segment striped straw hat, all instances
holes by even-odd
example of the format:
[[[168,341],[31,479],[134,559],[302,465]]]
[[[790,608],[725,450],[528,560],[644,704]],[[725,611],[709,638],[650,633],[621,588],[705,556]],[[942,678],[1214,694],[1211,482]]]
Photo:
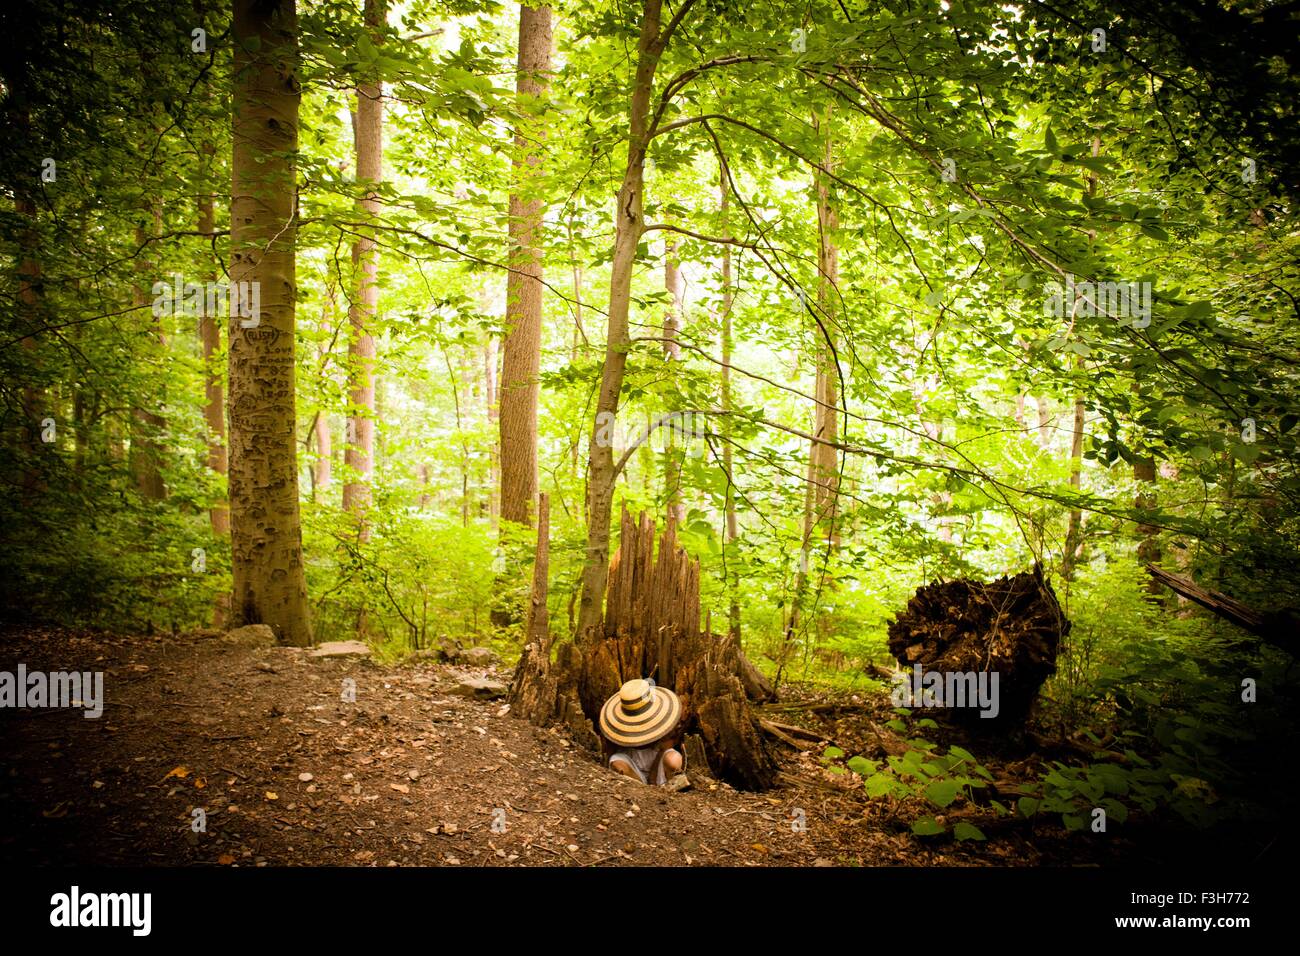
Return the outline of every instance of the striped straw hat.
[[[672,690],[656,686],[653,679],[636,679],[624,683],[619,692],[611,697],[602,708],[599,718],[600,730],[613,743],[634,747],[645,746],[661,739],[675,728],[681,716],[681,702]]]

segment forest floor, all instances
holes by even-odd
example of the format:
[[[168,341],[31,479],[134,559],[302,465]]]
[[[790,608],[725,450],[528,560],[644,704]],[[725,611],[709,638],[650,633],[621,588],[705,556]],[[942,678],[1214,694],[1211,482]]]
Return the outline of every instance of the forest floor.
[[[465,673],[508,680],[508,673],[418,661],[385,667],[363,658],[314,658],[305,649],[232,647],[207,633],[124,637],[16,627],[0,634],[1,669],[104,671],[106,705],[102,718],[87,720],[81,710],[0,710],[3,762],[0,766],[0,864],[603,866],[1003,865],[1104,863],[1122,858],[1127,849],[1119,839],[1101,845],[1047,826],[998,833],[982,843],[915,838],[892,800],[867,800],[855,775],[830,773],[818,763],[824,744],[811,741],[803,752],[773,740],[788,784],[769,793],[744,793],[718,783],[672,794],[613,774],[559,731],[539,729],[510,716],[503,700],[481,701],[448,693]],[[881,745],[879,724],[890,716],[884,695],[859,707],[771,717],[823,733],[853,754]],[[344,678],[356,681],[356,703],[341,700]],[[195,807],[206,813],[206,833],[191,827]]]

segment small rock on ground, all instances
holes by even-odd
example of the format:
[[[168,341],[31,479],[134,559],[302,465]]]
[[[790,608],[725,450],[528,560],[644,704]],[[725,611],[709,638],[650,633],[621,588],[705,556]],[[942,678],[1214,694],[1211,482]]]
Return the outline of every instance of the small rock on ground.
[[[450,693],[460,696],[481,699],[493,699],[505,696],[509,688],[504,683],[489,678],[473,677],[463,677],[450,689]]]
[[[227,631],[220,639],[222,643],[251,648],[274,646],[277,642],[275,632],[268,624],[254,624],[244,626]]]
[[[320,645],[310,652],[311,657],[337,657],[360,656],[368,657],[371,653],[369,646],[363,642],[357,641],[341,641],[337,642],[328,642]]]

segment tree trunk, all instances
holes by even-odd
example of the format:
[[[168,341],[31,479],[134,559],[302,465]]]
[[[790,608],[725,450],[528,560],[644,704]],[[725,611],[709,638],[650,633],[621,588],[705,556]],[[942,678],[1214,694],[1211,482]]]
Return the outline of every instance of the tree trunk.
[[[484,360],[483,364],[485,388],[485,412],[490,431],[497,435],[489,453],[490,482],[487,491],[487,500],[490,523],[494,531],[498,529],[500,513],[500,455],[499,430],[499,394],[497,384],[497,342],[495,338],[489,337],[483,351]]]
[[[225,482],[228,469],[227,451],[225,440],[225,415],[223,387],[220,372],[214,363],[221,348],[220,329],[217,317],[209,313],[205,307],[199,322],[199,331],[205,370],[205,389],[204,416],[208,437],[207,465]],[[205,192],[199,197],[198,231],[210,239],[215,234],[213,194]],[[210,512],[210,523],[214,534],[220,537],[228,536],[230,529],[229,509],[225,500],[214,502]]]
[[[82,490],[85,485],[85,476],[90,433],[88,419],[87,390],[78,386],[74,391],[73,413],[74,447],[73,470],[77,487]]]
[[[509,246],[503,372],[500,384],[501,519],[531,526],[531,510],[537,491],[537,417],[541,337],[543,255],[542,244],[543,200],[536,195],[543,171],[539,145],[544,133],[540,122],[521,123],[515,134],[516,154],[512,163],[516,186],[509,199]],[[536,109],[536,100],[548,90],[552,40],[550,7],[520,6],[517,69],[517,96],[524,113]]]
[[[29,196],[27,186],[15,185],[15,211],[28,225],[20,234],[20,259],[18,265],[18,297],[19,313],[27,330],[35,332],[42,324],[41,266],[38,258],[39,236],[37,229],[37,209],[34,199]],[[22,428],[20,434],[21,455],[31,463],[24,469],[21,481],[24,502],[44,487],[44,479],[36,461],[42,447],[41,434],[47,396],[44,389],[30,384],[22,389]],[[35,337],[23,337],[22,350],[30,356],[37,348]],[[29,117],[25,112],[20,115],[19,131],[26,129]]]
[[[677,257],[677,243],[668,238],[665,242],[664,280],[669,299],[664,324],[664,354],[668,363],[680,360],[681,350],[678,336],[681,326],[683,298],[680,264]],[[681,486],[684,450],[678,446],[677,437],[681,430],[675,420],[668,429],[668,439],[666,443],[664,476],[667,519],[681,527],[685,520],[685,507],[682,501]]]
[[[1050,398],[1039,394],[1035,399],[1038,427],[1038,445],[1045,450],[1049,445],[1051,440],[1051,424],[1052,418],[1050,406]]]
[[[228,426],[233,578],[232,616],[236,624],[269,624],[283,643],[305,647],[311,640],[302,552],[296,453],[295,387],[296,195],[294,155],[297,148],[299,98],[297,20],[294,0],[235,0],[233,21],[234,57],[231,240],[231,281],[258,283],[260,306],[257,316],[230,322]]]
[[[815,176],[816,208],[818,223],[818,274],[814,361],[815,370],[813,435],[819,440],[810,441],[804,507],[804,519],[799,568],[796,576],[795,597],[791,607],[781,665],[787,662],[799,624],[801,609],[808,583],[813,541],[824,540],[828,558],[838,545],[838,533],[835,520],[838,503],[838,453],[831,443],[838,441],[838,367],[835,355],[838,336],[838,253],[832,234],[838,227],[837,215],[830,198],[828,176],[818,172]],[[829,111],[825,121],[813,120],[824,136],[824,165],[827,170],[833,169],[833,139],[829,133]]]
[[[156,501],[167,496],[161,470],[162,448],[158,440],[165,426],[165,419],[157,412],[145,407],[136,407],[133,412],[130,466],[137,490],[144,499]],[[133,305],[138,309],[146,308],[152,300],[149,291],[152,284],[150,278],[157,264],[142,255],[137,261],[136,269],[139,279],[133,291]],[[161,234],[161,205],[156,201],[151,204],[152,235]],[[156,343],[160,349],[167,345],[159,316],[154,316],[151,323]],[[136,234],[137,245],[144,248],[147,234],[143,227],[137,227]],[[162,400],[151,391],[151,398]]]
[[[1085,403],[1082,395],[1075,395],[1071,440],[1069,485],[1077,492],[1081,487],[1082,453],[1085,419]],[[1062,578],[1068,582],[1073,580],[1076,563],[1082,550],[1082,511],[1078,508],[1071,508],[1069,515],[1062,559]],[[1089,197],[1095,196],[1097,183],[1096,174],[1089,174],[1086,190]],[[1077,376],[1081,381],[1084,371],[1083,357],[1075,356],[1074,367]],[[1091,151],[1094,158],[1100,154],[1100,141],[1094,137]],[[1079,300],[1077,296],[1072,308],[1071,327],[1074,322]],[[1089,231],[1090,242],[1095,239],[1095,231]]]
[[[813,444],[810,454],[817,471],[814,499],[814,522],[824,535],[829,550],[834,550],[839,540],[835,519],[838,503],[838,453],[833,444],[838,441],[838,368],[836,356],[839,334],[838,252],[833,234],[838,228],[838,216],[830,195],[829,176],[818,172],[816,179],[819,248],[818,253],[819,274],[817,295],[822,327],[819,331],[816,358],[819,387],[815,434],[825,441]],[[834,141],[830,130],[829,109],[824,124],[824,166],[828,171],[834,168]]]
[[[574,328],[570,353],[570,364],[576,366],[579,359],[581,346],[584,340],[582,291],[583,271],[574,247],[573,219],[570,217],[567,224],[572,276]],[[577,482],[580,450],[580,434],[574,438],[571,448],[571,466],[573,478]]]
[[[532,585],[525,632],[525,645],[511,684],[509,700],[512,715],[543,725],[558,723],[568,727],[583,745],[593,750],[599,746],[599,739],[578,704],[575,679],[579,669],[574,644],[566,643],[559,647],[560,662],[553,664],[551,660],[553,640],[549,626],[548,599],[549,549],[549,496],[541,494],[538,501],[537,536]]]
[[[312,440],[315,456],[311,469],[313,501],[317,492],[326,492],[332,485],[333,446],[331,426],[326,407],[322,405],[317,411],[312,423]],[[335,278],[327,277],[321,320],[321,329],[328,334],[334,326],[337,312],[336,283]],[[326,377],[331,358],[330,345],[322,344],[317,347],[317,366],[320,376]]]
[[[375,390],[374,373],[376,353],[372,331],[377,312],[379,255],[375,239],[363,229],[352,245],[352,260],[357,286],[349,307],[348,393],[349,407],[346,428],[344,459],[347,470],[342,493],[342,509],[354,517],[360,541],[368,540],[367,512],[371,502],[371,482],[374,468]],[[372,224],[379,216],[381,205],[376,188],[383,178],[383,93],[381,80],[368,78],[358,83],[354,129],[357,182],[368,190],[358,202],[359,219]],[[364,22],[376,46],[382,41],[382,28],[386,22],[386,0],[364,0]]]
[[[1133,478],[1142,483],[1135,497],[1135,509],[1145,514],[1154,514],[1158,508],[1157,481],[1157,472],[1155,458],[1148,456],[1140,456],[1133,463]],[[1139,520],[1136,530],[1139,540],[1137,551],[1138,560],[1144,564],[1157,564],[1162,556],[1158,533],[1159,529],[1154,525]],[[1163,593],[1159,582],[1154,579],[1148,582],[1148,591],[1155,596]]]
[[[224,484],[229,470],[225,438],[225,414],[223,386],[220,371],[216,364],[221,349],[220,328],[217,316],[208,312],[206,300],[199,319],[199,335],[205,371],[204,390],[204,418],[207,435],[207,465]],[[201,174],[203,189],[198,198],[198,232],[207,238],[210,248],[215,231],[214,196],[209,190],[211,183],[211,163],[216,149],[205,143],[202,149],[204,168]],[[228,502],[224,496],[213,503],[209,511],[210,526],[215,537],[226,538],[231,533]],[[224,627],[229,616],[230,594],[223,592],[215,596],[211,622],[216,629]],[[207,278],[215,282],[215,272],[209,272]]]
[[[313,426],[316,455],[313,471],[314,488],[323,492],[328,490],[332,481],[332,437],[328,417],[323,409],[318,412]]]
[[[644,0],[636,71],[630,100],[628,158],[623,180],[618,193],[615,217],[615,238],[610,283],[605,358],[589,448],[588,475],[588,530],[577,628],[579,635],[599,625],[608,574],[609,537],[616,474],[611,433],[617,413],[630,342],[628,325],[632,274],[638,243],[644,230],[642,185],[649,130],[649,106],[654,77],[663,51],[664,39],[660,36],[661,0]]]
[[[740,607],[737,595],[738,576],[729,564],[735,559],[735,546],[738,539],[738,525],[735,501],[731,416],[733,405],[731,392],[732,320],[733,295],[731,245],[724,245],[722,255],[721,375],[720,404],[723,413],[721,427],[723,467],[727,481],[724,500],[724,554],[728,563],[727,579],[728,601],[728,633],[739,642],[741,634],[741,622]],[[729,189],[725,167],[720,163],[721,210],[724,222],[724,238],[730,239],[729,213]]]

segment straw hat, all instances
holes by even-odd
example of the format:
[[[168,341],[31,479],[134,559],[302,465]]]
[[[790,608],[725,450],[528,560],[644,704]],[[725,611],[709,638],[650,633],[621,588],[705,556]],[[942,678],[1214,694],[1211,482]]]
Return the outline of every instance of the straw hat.
[[[655,685],[653,679],[636,679],[624,683],[619,692],[609,698],[601,710],[599,721],[601,731],[612,742],[626,746],[641,747],[658,741],[675,728],[681,716],[681,702],[673,691]]]

